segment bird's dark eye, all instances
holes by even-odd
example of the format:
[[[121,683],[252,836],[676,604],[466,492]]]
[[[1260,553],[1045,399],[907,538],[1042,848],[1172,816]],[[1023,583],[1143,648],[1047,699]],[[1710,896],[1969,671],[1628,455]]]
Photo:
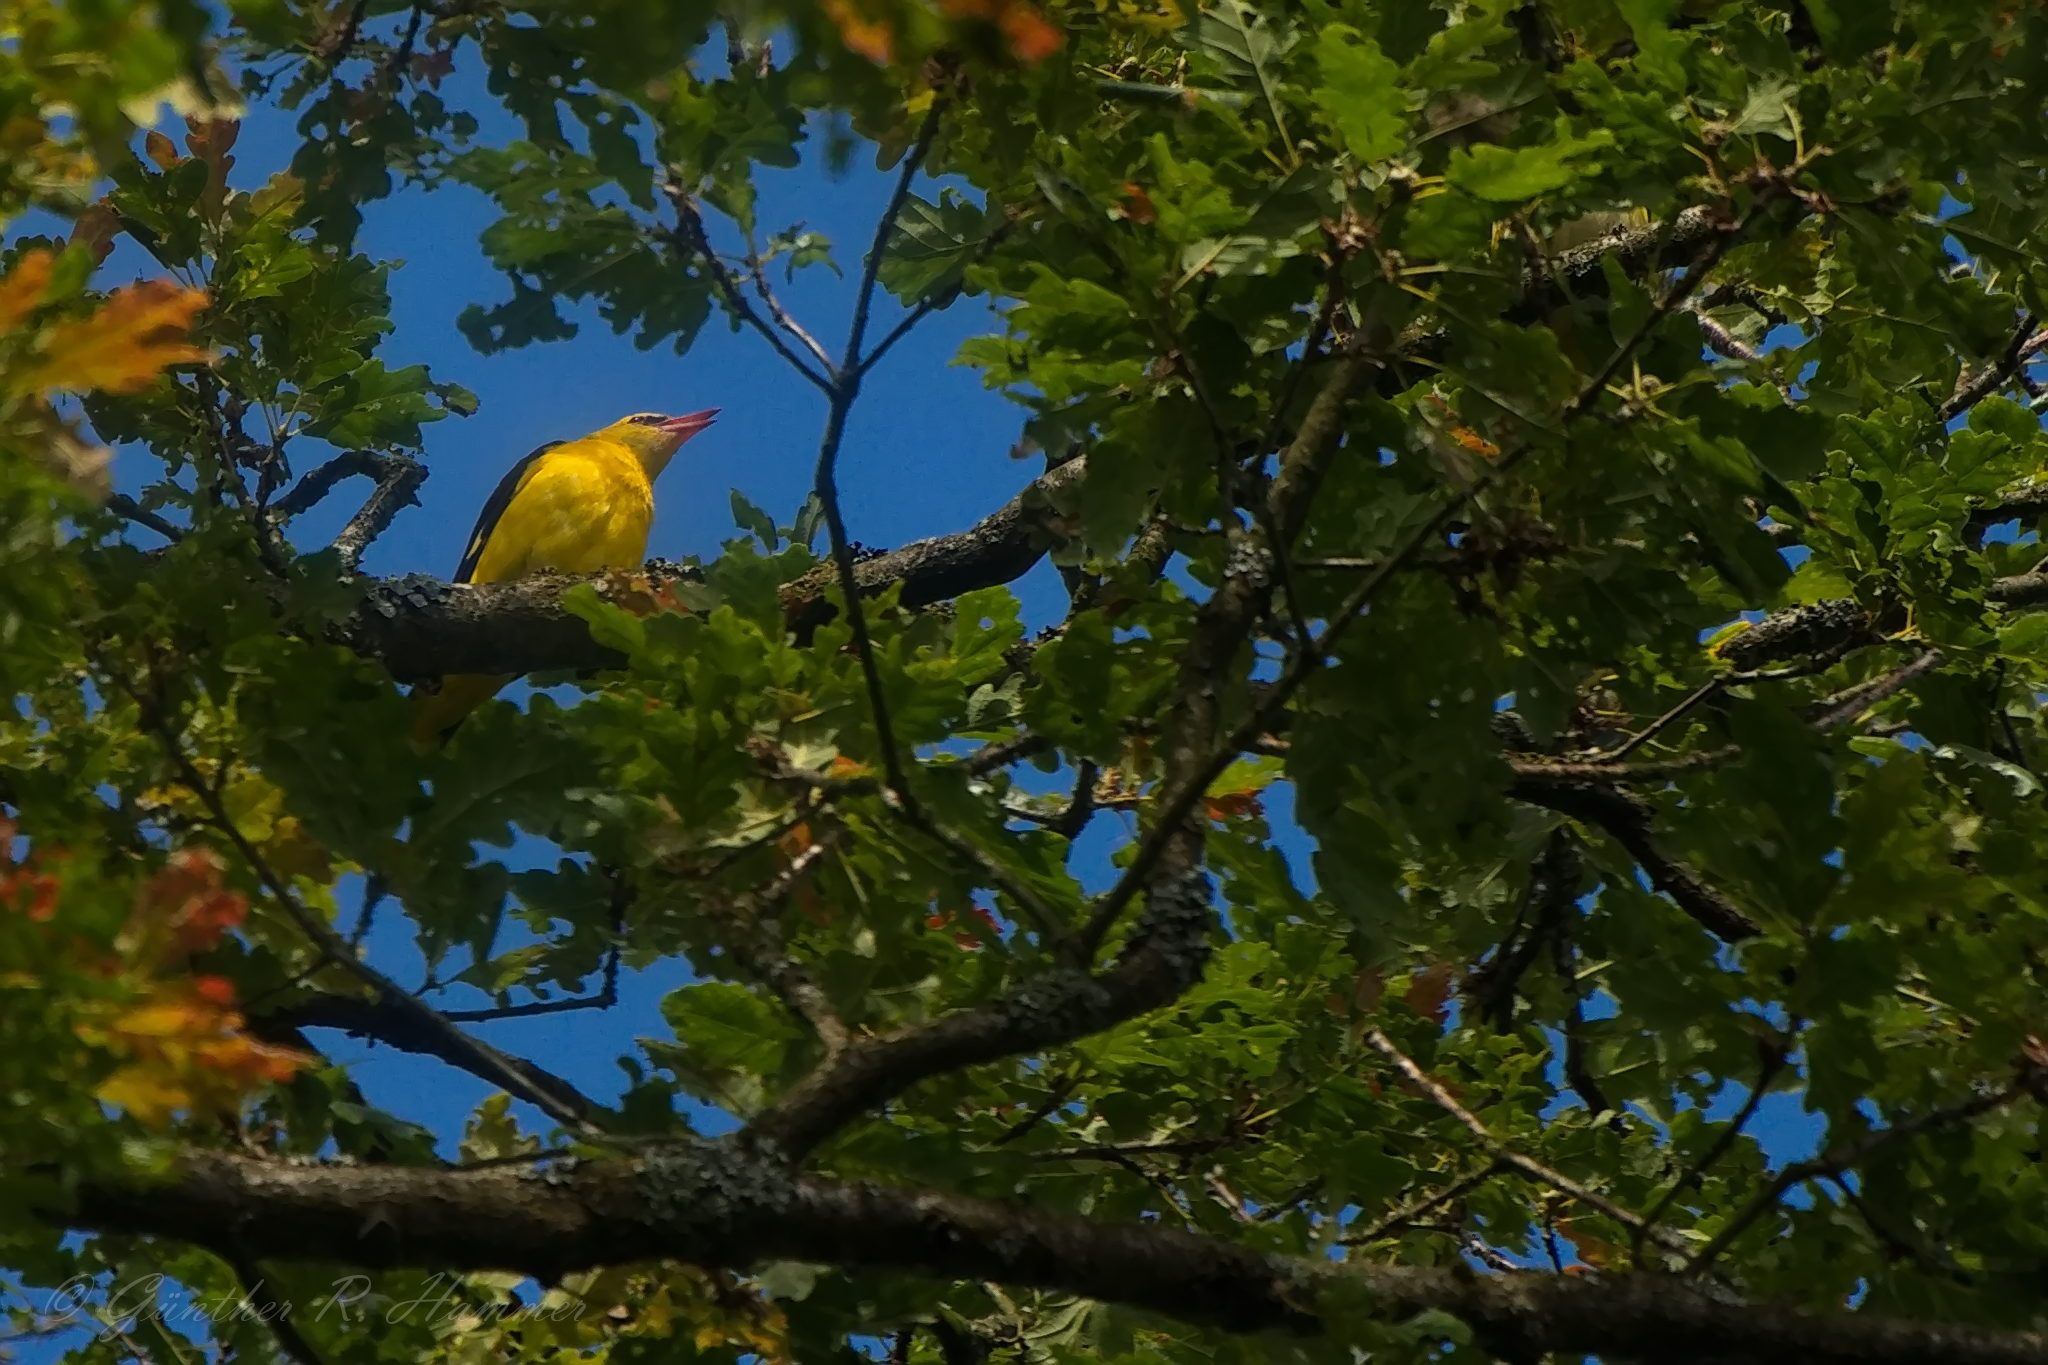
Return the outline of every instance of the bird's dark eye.
[[[633,415],[629,420],[636,424],[653,426],[663,420],[659,414],[645,413]]]

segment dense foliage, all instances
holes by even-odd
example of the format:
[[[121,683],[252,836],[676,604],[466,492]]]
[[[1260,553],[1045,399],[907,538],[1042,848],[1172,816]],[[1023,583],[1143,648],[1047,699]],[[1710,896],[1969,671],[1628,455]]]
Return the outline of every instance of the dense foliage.
[[[0,266],[0,688],[0,1259],[30,1285],[163,1275],[205,1298],[243,1302],[189,1344],[134,1313],[80,1357],[348,1360],[998,1359],[2043,1360],[2044,875],[2048,573],[2037,573],[2048,150],[2048,13],[1999,0],[832,0],[731,10],[692,0],[12,0],[0,14],[0,223],[57,214],[61,237],[12,230]],[[476,402],[454,379],[489,359],[387,367],[387,267],[355,250],[363,215],[408,182],[481,188],[500,214],[479,245],[505,282],[461,319],[481,355],[573,335],[579,306],[652,348],[730,323],[828,406],[814,499],[692,572],[475,589],[361,577],[356,561],[417,488],[431,424]],[[865,559],[850,547],[836,476],[848,411],[902,333],[967,295],[996,302],[1003,326],[959,355],[1012,399],[1046,473],[976,528]],[[572,1031],[625,971],[682,955],[698,973],[623,1072],[560,1078],[477,1040],[478,1021],[547,1004]],[[378,1109],[317,1048],[337,1028],[430,1056],[497,1086],[450,1165],[408,1115]],[[896,190],[872,250],[758,218],[758,170],[846,161],[867,139]],[[486,705],[441,753],[413,751],[402,684],[456,671],[523,671],[582,683],[581,701]],[[229,185],[242,102],[296,118],[301,145],[253,191]],[[404,914],[433,973],[423,994],[357,952],[359,919]],[[859,282],[851,318],[788,317],[775,283],[830,267]],[[1006,586],[1050,552],[1072,610],[1040,631]],[[444,1288],[459,1314],[316,1314],[340,1274],[388,1309]],[[333,544],[293,536],[295,517],[369,489]],[[94,274],[118,242],[146,250],[159,277],[112,290]],[[1811,1151],[1758,1140],[1802,1108],[1824,1125]],[[508,871],[515,835],[560,849],[551,870]]]

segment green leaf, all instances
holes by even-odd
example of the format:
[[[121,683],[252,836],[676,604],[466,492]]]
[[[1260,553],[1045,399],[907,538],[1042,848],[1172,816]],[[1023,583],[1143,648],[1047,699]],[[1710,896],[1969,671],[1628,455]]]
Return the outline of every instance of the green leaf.
[[[1233,83],[1254,85],[1263,98],[1275,130],[1284,144],[1289,141],[1280,94],[1279,64],[1297,41],[1294,28],[1265,14],[1247,0],[1221,0],[1200,14],[1192,26],[1194,44]]]
[[[734,1105],[744,1112],[757,1106],[764,1094],[765,1081],[780,1074],[796,1034],[783,1014],[744,986],[714,981],[691,984],[671,992],[661,1000],[662,1015],[674,1031],[675,1044],[643,1039],[651,1055],[674,1069],[684,1084],[703,1097]]]
[[[942,191],[936,204],[912,194],[906,198],[888,242],[876,279],[903,303],[916,302],[957,281],[964,266],[980,249],[989,229],[988,215],[949,189]]]
[[[418,446],[421,440],[420,425],[445,418],[448,410],[430,401],[430,395],[439,396],[425,366],[412,366],[389,372],[379,360],[371,360],[336,382],[314,393],[308,406],[311,416],[303,431],[341,447]]]
[[[765,553],[773,554],[777,550],[780,540],[774,518],[744,497],[736,488],[730,491],[731,510],[736,524],[742,529],[750,531],[760,542]]]
[[[1339,132],[1350,155],[1361,164],[1379,161],[1396,154],[1407,144],[1407,94],[1400,82],[1401,68],[1385,56],[1371,39],[1342,24],[1328,26],[1317,37],[1317,61],[1323,80],[1314,92],[1315,101]]]
[[[1586,161],[1613,144],[1612,135],[1600,128],[1584,136],[1573,136],[1561,119],[1554,140],[1518,148],[1485,144],[1453,151],[1446,174],[1450,183],[1483,200],[1501,203],[1521,202],[1577,184],[1598,170]]]

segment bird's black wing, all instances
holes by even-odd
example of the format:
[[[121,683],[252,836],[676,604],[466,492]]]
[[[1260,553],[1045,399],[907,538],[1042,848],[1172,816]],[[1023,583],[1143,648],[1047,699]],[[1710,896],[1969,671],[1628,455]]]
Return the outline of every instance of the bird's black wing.
[[[542,445],[525,456],[507,472],[495,489],[482,510],[452,581],[458,583],[470,582],[486,543],[536,462],[544,455],[564,443],[556,440]]]

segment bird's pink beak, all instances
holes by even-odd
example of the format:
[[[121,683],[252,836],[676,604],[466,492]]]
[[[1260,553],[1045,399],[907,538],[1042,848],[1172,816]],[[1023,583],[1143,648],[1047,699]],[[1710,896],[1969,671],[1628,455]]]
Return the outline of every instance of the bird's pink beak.
[[[678,439],[678,443],[712,425],[718,413],[719,409],[709,409],[685,415],[666,418],[659,424],[659,429]]]

